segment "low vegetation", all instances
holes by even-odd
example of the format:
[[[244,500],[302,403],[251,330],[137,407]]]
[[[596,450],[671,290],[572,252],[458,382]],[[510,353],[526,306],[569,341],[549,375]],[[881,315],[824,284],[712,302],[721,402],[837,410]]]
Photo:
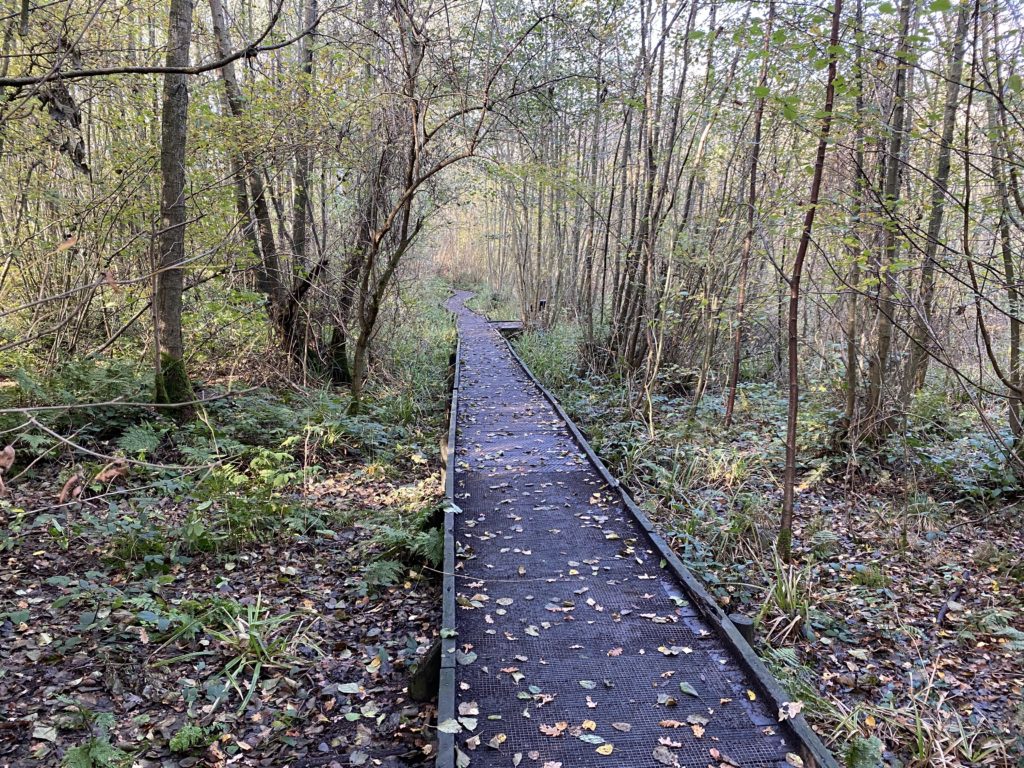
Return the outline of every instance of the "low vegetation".
[[[436,570],[442,558],[437,512],[442,493],[438,441],[444,430],[448,359],[455,339],[440,282],[406,293],[392,308],[404,332],[393,324],[382,336],[373,384],[358,415],[349,414],[350,396],[325,389],[266,387],[217,374],[212,359],[195,418],[184,420],[144,405],[75,408],[76,402],[146,402],[151,379],[122,360],[104,359],[54,370],[19,369],[19,388],[4,388],[5,405],[23,409],[4,413],[2,427],[19,456],[0,504],[0,694],[7,723],[0,735],[0,762],[89,768],[230,761],[241,756],[249,763],[293,764],[325,752],[351,754],[352,762],[402,754],[408,763],[428,758],[433,741],[427,729],[433,708],[411,702],[404,691],[410,671],[424,658],[439,624]]]

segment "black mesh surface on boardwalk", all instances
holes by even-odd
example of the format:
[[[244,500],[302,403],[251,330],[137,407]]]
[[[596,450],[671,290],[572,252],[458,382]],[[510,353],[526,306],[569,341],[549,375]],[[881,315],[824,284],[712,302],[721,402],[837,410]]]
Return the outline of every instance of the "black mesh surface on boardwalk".
[[[665,568],[646,533],[588,459],[556,412],[511,355],[495,328],[463,306],[469,294],[459,293],[448,304],[457,315],[461,341],[461,366],[455,450],[455,501],[462,511],[455,518],[457,667],[455,671],[456,715],[462,727],[455,742],[474,768],[521,765],[530,768],[566,768],[676,765],[697,768],[711,765],[786,766],[786,754],[795,751],[795,737],[757,695],[738,662],[688,601],[673,570]]]

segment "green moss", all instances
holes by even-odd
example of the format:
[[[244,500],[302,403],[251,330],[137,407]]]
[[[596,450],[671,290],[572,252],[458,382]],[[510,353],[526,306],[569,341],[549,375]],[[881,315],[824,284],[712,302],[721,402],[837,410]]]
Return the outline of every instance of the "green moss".
[[[780,530],[777,542],[777,550],[782,560],[787,562],[790,560],[792,543],[792,532],[787,529],[785,530]]]
[[[156,403],[173,404],[187,402],[193,399],[193,392],[183,359],[170,356],[164,352],[161,356],[161,371],[155,375],[155,399]]]

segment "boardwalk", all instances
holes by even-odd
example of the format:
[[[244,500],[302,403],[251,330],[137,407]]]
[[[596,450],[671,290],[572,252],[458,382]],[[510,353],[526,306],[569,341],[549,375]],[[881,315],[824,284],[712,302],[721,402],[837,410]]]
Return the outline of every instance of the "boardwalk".
[[[454,493],[460,512],[454,516],[455,594],[454,709],[453,718],[441,722],[442,731],[452,731],[462,765],[542,768],[649,766],[786,766],[832,762],[823,752],[800,720],[796,730],[778,720],[777,704],[713,621],[708,621],[641,525],[595,467],[563,421],[486,321],[464,308],[464,292],[448,303],[458,317],[461,345]]]

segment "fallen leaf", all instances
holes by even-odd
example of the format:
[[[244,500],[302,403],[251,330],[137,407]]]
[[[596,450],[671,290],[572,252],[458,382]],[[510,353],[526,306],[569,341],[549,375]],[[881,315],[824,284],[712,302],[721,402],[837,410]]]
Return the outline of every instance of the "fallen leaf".
[[[614,750],[614,746],[610,743],[606,743],[598,747],[595,751],[603,756],[611,755]]]
[[[33,729],[32,734],[32,738],[45,741],[56,742],[58,737],[58,732],[56,727],[41,724],[37,724]]]
[[[450,718],[437,725],[437,730],[444,733],[453,734],[459,734],[462,730],[462,726],[454,719]]]
[[[689,683],[685,681],[682,681],[679,683],[679,687],[682,692],[688,695],[699,698],[699,695],[695,688]]]
[[[507,735],[504,733],[498,733],[492,738],[488,741],[488,746],[498,750],[507,739]]]
[[[630,723],[622,722],[611,722],[611,727],[622,732],[629,732],[632,730],[632,726]]]
[[[780,708],[778,718],[780,722],[789,719],[795,718],[801,711],[804,705],[802,701],[797,701],[793,702],[784,702]]]
[[[557,737],[562,735],[568,726],[568,722],[561,721],[552,726],[544,724],[539,724],[539,730],[543,733],[551,737]]]
[[[680,765],[677,756],[664,746],[659,746],[653,750],[652,755],[656,761],[664,765],[670,766],[673,768],[679,768]]]

